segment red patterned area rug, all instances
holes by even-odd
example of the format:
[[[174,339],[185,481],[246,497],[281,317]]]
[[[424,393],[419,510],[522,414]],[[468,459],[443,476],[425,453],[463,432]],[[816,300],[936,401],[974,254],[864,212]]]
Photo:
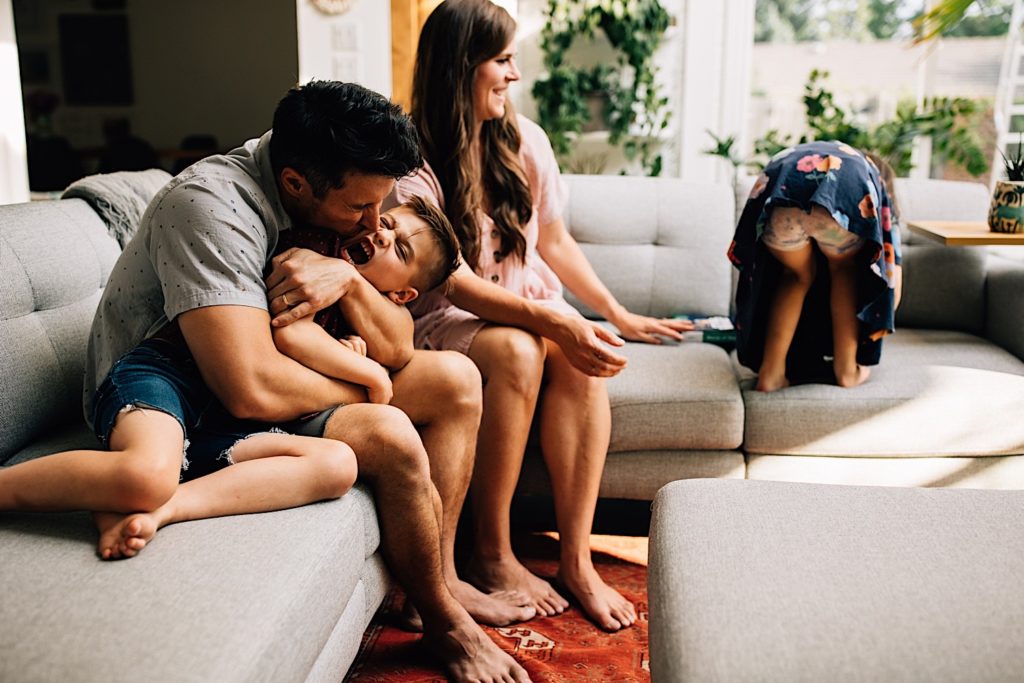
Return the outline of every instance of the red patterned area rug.
[[[594,561],[606,581],[634,602],[640,619],[634,626],[613,634],[603,632],[589,621],[576,604],[557,617],[539,618],[507,628],[484,628],[492,639],[526,669],[535,683],[554,683],[592,681],[650,682],[648,642],[646,567],[647,538],[595,537],[592,541]],[[360,652],[346,678],[346,683],[443,683],[447,678],[418,642],[419,636],[396,627],[403,599],[400,591],[392,591],[364,635]],[[524,564],[540,576],[552,580],[557,570],[557,541],[550,535],[530,536],[516,546]]]

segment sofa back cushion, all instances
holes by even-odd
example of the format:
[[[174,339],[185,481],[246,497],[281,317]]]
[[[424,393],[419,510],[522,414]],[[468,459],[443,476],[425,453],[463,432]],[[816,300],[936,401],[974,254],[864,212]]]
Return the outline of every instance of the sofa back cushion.
[[[74,199],[0,206],[0,398],[0,463],[49,427],[62,420],[81,419],[84,359],[88,333],[101,290],[120,251],[108,234],[105,225],[83,200]]]
[[[730,306],[731,266],[726,256],[734,227],[734,201],[732,188],[725,184],[686,182],[676,179],[659,179],[613,176],[565,175],[570,197],[563,215],[567,226],[603,282],[623,305],[633,312],[658,316],[682,314],[728,315]],[[591,318],[598,316],[567,291],[567,299]]]
[[[904,266],[904,297],[896,319],[897,327],[909,327],[960,330],[982,334],[985,326],[985,249],[981,247],[947,247],[909,231],[907,224],[912,220],[986,221],[990,192],[984,184],[973,182],[900,178],[896,184],[896,193],[901,212]]]

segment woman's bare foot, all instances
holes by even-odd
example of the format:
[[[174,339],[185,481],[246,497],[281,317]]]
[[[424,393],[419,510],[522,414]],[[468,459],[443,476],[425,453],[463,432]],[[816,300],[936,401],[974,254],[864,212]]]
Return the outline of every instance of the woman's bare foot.
[[[478,683],[502,682],[529,683],[530,679],[526,671],[510,656],[499,648],[481,629],[477,624],[468,618],[443,631],[425,633],[423,642],[433,654],[443,662],[451,681],[458,683]]]
[[[788,379],[783,375],[778,377],[770,376],[763,373],[758,375],[757,381],[756,390],[764,392],[772,392],[790,386]]]
[[[597,625],[607,631],[613,632],[632,625],[637,619],[636,611],[632,603],[603,581],[592,564],[587,563],[578,567],[572,574],[564,568],[560,568],[558,576],[560,582],[579,600],[584,611]]]
[[[852,370],[841,372],[837,370],[836,375],[837,384],[842,387],[848,388],[857,386],[866,382],[870,375],[870,368],[856,364]]]
[[[101,558],[106,560],[130,558],[138,554],[155,535],[158,525],[154,516],[149,513],[121,514],[96,512],[93,517],[100,533],[98,552]]]
[[[507,560],[493,561],[484,561],[474,558],[465,574],[470,582],[491,595],[502,594],[520,594],[526,596],[528,604],[534,607],[538,616],[552,616],[563,613],[569,603],[547,582],[532,573],[514,557]]]

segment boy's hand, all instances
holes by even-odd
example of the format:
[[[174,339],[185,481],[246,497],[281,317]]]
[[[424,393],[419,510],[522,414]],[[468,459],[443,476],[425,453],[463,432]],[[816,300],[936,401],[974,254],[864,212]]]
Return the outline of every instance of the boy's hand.
[[[350,336],[339,338],[338,342],[347,348],[362,356],[367,356],[367,347],[365,341],[360,337],[356,335],[350,335]]]
[[[368,384],[366,388],[369,401],[376,404],[389,404],[393,396],[393,387],[391,379],[386,369],[381,366],[379,376],[375,381]]]
[[[306,249],[291,248],[272,259],[272,271],[266,279],[268,301],[273,318],[271,323],[276,327],[285,326],[337,302],[347,292],[353,277],[361,277],[352,265],[341,259],[326,257]]]

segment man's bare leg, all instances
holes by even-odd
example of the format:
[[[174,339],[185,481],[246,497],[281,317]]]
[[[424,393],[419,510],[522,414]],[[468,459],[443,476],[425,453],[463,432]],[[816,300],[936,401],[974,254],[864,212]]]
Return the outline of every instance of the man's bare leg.
[[[355,404],[338,408],[328,422],[325,436],[348,443],[356,454],[361,479],[373,488],[381,529],[382,549],[390,569],[418,609],[423,622],[425,640],[442,660],[451,678],[456,681],[529,681],[527,673],[486,635],[448,589],[441,554],[440,528],[435,511],[436,491],[430,477],[430,463],[420,437],[408,416],[396,407],[371,404]]]
[[[515,555],[512,548],[510,511],[542,382],[546,349],[543,339],[516,328],[489,326],[477,333],[468,355],[480,369],[485,381],[482,418],[476,450],[476,460],[472,481],[475,542],[466,578],[487,591],[512,591],[526,595],[539,614],[550,617],[564,611],[569,604],[550,584],[528,570]]]
[[[551,477],[556,519],[560,536],[560,556],[559,579],[576,597],[589,617],[603,629],[613,632],[632,625],[638,617],[631,602],[603,581],[593,565],[589,543],[601,477],[604,468],[611,430],[610,406],[605,381],[585,375],[574,368],[556,344],[549,341],[546,368],[547,383],[542,395],[540,409],[540,432],[542,452]]]
[[[768,392],[783,388],[789,384],[786,374],[786,358],[796,330],[806,296],[815,278],[816,266],[813,246],[809,242],[798,249],[789,252],[768,247],[772,255],[782,264],[783,268],[770,310],[765,337],[765,348],[756,386],[757,390]]]
[[[284,509],[344,495],[355,482],[357,471],[355,455],[347,445],[339,441],[279,433],[260,433],[240,441],[230,450],[234,465],[180,485],[168,502],[153,511],[131,514],[97,513],[97,521],[104,529],[99,542],[99,553],[105,559],[133,558],[154,536],[159,528],[171,523],[229,515],[253,513]]]
[[[506,591],[487,595],[457,576],[454,557],[456,527],[472,474],[481,409],[481,381],[479,373],[471,361],[460,353],[417,351],[410,363],[393,377],[394,397],[391,404],[403,410],[417,427],[430,462],[430,475],[439,496],[437,512],[441,537],[442,567],[450,592],[476,620],[489,625],[502,626],[530,619],[537,613],[525,595]]]
[[[868,379],[870,372],[869,368],[859,365],[856,359],[859,335],[859,323],[856,310],[856,273],[858,250],[851,250],[841,254],[837,254],[830,250],[825,252],[829,266],[831,279],[830,301],[832,321],[834,352],[833,368],[838,385],[844,387],[852,387],[862,384]]]

